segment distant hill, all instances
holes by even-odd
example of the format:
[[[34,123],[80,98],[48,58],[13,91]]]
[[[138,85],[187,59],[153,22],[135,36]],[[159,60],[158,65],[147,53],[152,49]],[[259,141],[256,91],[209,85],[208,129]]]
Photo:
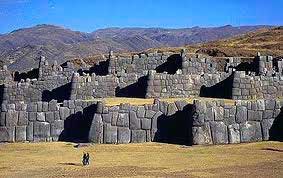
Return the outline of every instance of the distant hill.
[[[195,52],[207,54],[213,56],[244,56],[248,57],[255,56],[256,52],[260,52],[264,55],[271,55],[276,57],[283,56],[283,27],[278,27],[270,29],[261,29],[254,32],[251,32],[247,34],[232,38],[228,39],[215,41],[193,46],[187,47],[195,49]]]
[[[243,34],[263,28],[263,27],[270,28],[270,26],[246,26],[238,27],[228,26],[209,28],[199,28],[199,27],[179,29],[145,28],[111,28],[98,30],[92,33],[84,33],[52,25],[38,25],[33,27],[16,30],[10,33],[0,35],[0,61],[8,65],[9,69],[14,70],[25,71],[37,66],[38,64],[38,57],[43,54],[50,61],[56,60],[61,63],[74,58],[83,58],[99,54],[106,53],[111,49],[115,52],[121,52],[142,51],[149,48],[172,47],[176,47],[193,44],[207,42],[227,38]]]

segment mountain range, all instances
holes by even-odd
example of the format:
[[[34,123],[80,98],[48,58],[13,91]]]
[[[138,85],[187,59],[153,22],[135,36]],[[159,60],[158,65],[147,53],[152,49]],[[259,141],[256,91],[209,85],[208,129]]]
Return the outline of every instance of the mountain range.
[[[255,31],[264,28],[271,28],[271,26],[248,26],[234,27],[229,25],[220,27],[203,28],[199,27],[176,29],[152,28],[109,28],[97,30],[91,33],[87,33],[76,31],[57,26],[44,24],[28,28],[19,29],[6,34],[0,34],[0,65],[6,64],[10,70],[26,71],[38,66],[38,62],[39,56],[43,55],[50,61],[56,60],[60,63],[77,58],[83,58],[99,54],[104,54],[111,50],[115,52],[139,52],[151,48],[174,47],[178,47],[188,45],[194,45],[233,37]]]

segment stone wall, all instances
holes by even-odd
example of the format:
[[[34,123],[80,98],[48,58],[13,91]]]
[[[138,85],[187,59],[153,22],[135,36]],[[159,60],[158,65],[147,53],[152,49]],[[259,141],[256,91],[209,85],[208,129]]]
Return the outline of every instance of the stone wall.
[[[198,57],[184,58],[183,57],[182,66],[182,73],[185,74],[199,74],[210,73],[208,74],[216,73],[217,71],[217,66],[218,64],[210,58],[201,57],[197,56]],[[224,72],[224,67],[223,70]]]
[[[139,105],[122,104],[117,106],[106,106],[104,102],[76,100],[70,100],[59,103],[55,100],[48,102],[34,102],[30,103],[18,102],[14,104],[2,104],[0,116],[0,142],[43,141],[88,141],[98,143],[136,143],[153,141],[160,142],[185,144],[189,145],[194,144],[221,144],[250,142],[266,140],[276,137],[282,138],[282,123],[283,115],[282,111],[283,101],[275,100],[263,100],[227,102],[223,100],[194,100],[192,105],[184,101],[178,101],[171,103],[155,100],[153,104]]]
[[[245,74],[245,72],[236,71],[234,75],[232,94],[232,98],[235,99],[244,99],[242,100],[251,99],[269,99],[281,97],[283,96],[283,77],[281,76],[263,76],[265,75],[257,76],[250,76]]]
[[[7,68],[7,66],[4,66],[3,69],[0,69],[0,85],[4,83],[5,83],[9,82],[13,80],[12,74]]]
[[[77,73],[76,72],[73,76],[71,84],[71,99],[90,99],[108,97],[114,97],[120,94],[123,96],[123,95],[127,96],[127,94],[131,95],[130,94],[141,89],[142,88],[146,88],[146,82],[140,83],[141,84],[138,83],[141,77],[144,77],[141,75],[133,73],[131,74],[126,74],[124,73],[120,76],[119,77],[115,75],[98,76],[94,74],[91,75],[81,76]],[[138,97],[136,96],[129,96],[132,97]]]
[[[189,121],[190,109],[185,101],[179,101],[172,103],[162,102],[158,100],[155,100],[154,104],[151,104],[139,106],[126,104],[122,104],[118,106],[105,106],[104,102],[99,102],[97,106],[97,111],[94,116],[89,134],[89,138],[90,142],[101,143],[137,143],[155,141],[174,143],[181,143],[186,144],[190,143],[190,125]]]
[[[221,144],[234,143],[253,142],[258,141],[267,140],[271,137],[274,137],[274,135],[269,135],[277,132],[273,129],[277,127],[272,124],[277,120],[276,122],[282,122],[283,117],[281,112],[283,104],[283,101],[269,100],[256,100],[254,101],[235,101],[237,102],[228,104],[223,102],[215,101],[217,102],[205,101],[195,101],[194,103],[196,112],[193,115],[193,124],[192,130],[193,140],[193,144]],[[282,128],[282,124],[280,127]]]
[[[149,98],[153,98],[158,97],[162,98],[179,97],[197,97],[201,95],[201,89],[203,86],[207,87],[211,87],[217,84],[222,82],[230,76],[231,76],[231,73],[227,73],[223,72],[224,73],[206,74],[200,75],[194,74],[196,75],[178,74],[171,75],[167,74],[161,74],[157,73],[154,71],[150,71],[148,83],[148,85],[146,97]],[[227,90],[227,88],[222,88],[222,90]],[[218,92],[220,91],[215,91]]]
[[[154,70],[159,66],[167,61],[168,57],[174,53],[148,53],[150,54],[145,54],[135,55],[127,57],[115,56],[110,56],[109,67],[108,72],[109,70],[109,74],[115,74],[119,75],[123,73],[133,73],[146,75],[148,70]]]
[[[19,101],[32,102],[39,101],[43,101],[52,99],[52,97],[59,98],[61,97],[69,91],[64,89],[64,85],[65,86],[69,83],[69,79],[67,77],[57,76],[49,76],[49,77],[44,80],[45,81],[41,80],[33,79],[32,80],[28,79],[26,81],[5,83],[4,85],[3,96],[3,98],[4,102],[11,103],[13,103]],[[63,91],[58,91],[57,95],[54,91],[53,97],[52,95],[52,91],[57,89],[59,88],[61,87]]]
[[[83,141],[87,141],[87,138],[89,125],[94,115],[89,113],[95,112],[95,107],[92,106],[96,105],[96,102],[89,102],[78,100],[74,101],[70,100],[60,104],[55,100],[53,100],[49,102],[32,102],[27,104],[23,102],[17,102],[14,104],[1,104],[0,127],[0,142],[13,142],[32,141],[55,141],[62,140],[66,141],[70,138],[73,142],[76,139],[86,139]],[[87,110],[91,106],[92,108]],[[91,112],[87,111],[91,109]]]
[[[89,138],[91,142],[100,143],[130,143],[154,141],[158,141],[170,143],[195,144],[217,144],[240,143],[267,140],[274,135],[274,128],[279,127],[272,124],[283,119],[281,111],[283,103],[282,101],[268,100],[242,101],[238,101],[231,103],[225,103],[224,100],[208,101],[203,101],[195,100],[193,105],[189,104],[184,101],[177,101],[174,103],[168,103],[155,100],[155,103],[151,105],[136,106],[125,104],[110,107],[106,106],[101,103],[96,112],[91,126]]]

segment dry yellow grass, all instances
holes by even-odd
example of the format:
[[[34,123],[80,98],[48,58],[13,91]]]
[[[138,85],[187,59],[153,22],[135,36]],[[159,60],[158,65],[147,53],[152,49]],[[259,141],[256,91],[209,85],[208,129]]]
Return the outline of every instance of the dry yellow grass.
[[[153,104],[154,100],[153,98],[148,99],[138,98],[133,98],[119,97],[115,97],[113,98],[109,98],[95,99],[95,101],[104,101],[107,107],[108,106],[112,106],[119,105],[122,103],[127,103],[133,105],[138,105]],[[180,100],[184,100],[192,104],[194,100],[203,100],[208,101],[217,100],[221,100],[225,102],[227,104],[233,105],[235,102],[235,100],[226,99],[208,98],[201,97],[198,97],[194,98],[162,98],[159,100],[164,101],[171,103]]]
[[[233,145],[205,146],[198,146],[186,147],[178,145],[174,145],[157,143],[132,144],[122,145],[95,145],[87,147],[78,148],[74,148],[75,144],[69,143],[60,142],[56,143],[27,143],[5,144],[0,144],[0,177],[98,177],[196,177],[283,177],[283,153],[279,151],[283,149],[283,143],[277,142],[266,142],[245,144]],[[91,165],[86,167],[81,166],[81,157],[84,151],[90,152],[91,158]]]

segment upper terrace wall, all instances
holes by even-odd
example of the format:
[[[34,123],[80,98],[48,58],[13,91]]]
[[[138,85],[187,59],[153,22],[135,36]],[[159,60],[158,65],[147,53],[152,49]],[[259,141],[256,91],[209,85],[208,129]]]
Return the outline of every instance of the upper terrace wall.
[[[3,97],[3,101],[8,103],[12,103],[18,101],[32,102],[39,101],[47,101],[52,99],[56,99],[61,100],[68,99],[68,97],[63,98],[69,91],[70,93],[70,88],[68,85],[69,81],[67,77],[57,76],[50,76],[49,78],[45,78],[45,80],[41,80],[33,79],[34,80],[27,79],[26,81],[18,82],[13,82],[4,84]],[[62,97],[62,99],[59,98]]]
[[[122,96],[127,97],[145,97],[146,81],[146,76],[141,75],[132,73],[133,74],[125,74],[125,73],[118,77],[115,75],[98,76],[94,74],[91,75],[81,76],[76,72],[73,76],[71,84],[71,99],[88,99],[108,97]]]
[[[283,96],[283,77],[282,75],[272,76],[263,76],[265,75],[257,76],[251,76],[247,75],[243,72],[236,71],[234,77],[233,81],[232,98],[235,99],[243,99],[241,100],[250,99],[272,99],[276,98],[281,97]]]
[[[112,56],[110,55],[109,67],[108,72],[109,70],[109,74],[115,74],[119,75],[122,73],[134,73],[146,75],[148,70],[153,70],[157,68],[159,66],[167,61],[167,57],[168,58],[174,53],[148,53],[150,54],[146,54],[134,55],[130,57],[126,57]]]
[[[3,69],[0,69],[0,85],[6,82],[9,82],[13,80],[12,73],[13,72],[10,72],[7,68],[7,66],[3,66]]]
[[[232,74],[223,72],[221,73],[210,74],[198,75],[196,74],[192,75],[176,74],[172,75],[168,74],[159,74],[152,70],[149,75],[148,85],[146,97],[149,98],[153,98],[158,97],[162,98],[183,97],[196,97],[200,96],[230,98],[231,94],[228,87],[232,85],[231,80]]]

